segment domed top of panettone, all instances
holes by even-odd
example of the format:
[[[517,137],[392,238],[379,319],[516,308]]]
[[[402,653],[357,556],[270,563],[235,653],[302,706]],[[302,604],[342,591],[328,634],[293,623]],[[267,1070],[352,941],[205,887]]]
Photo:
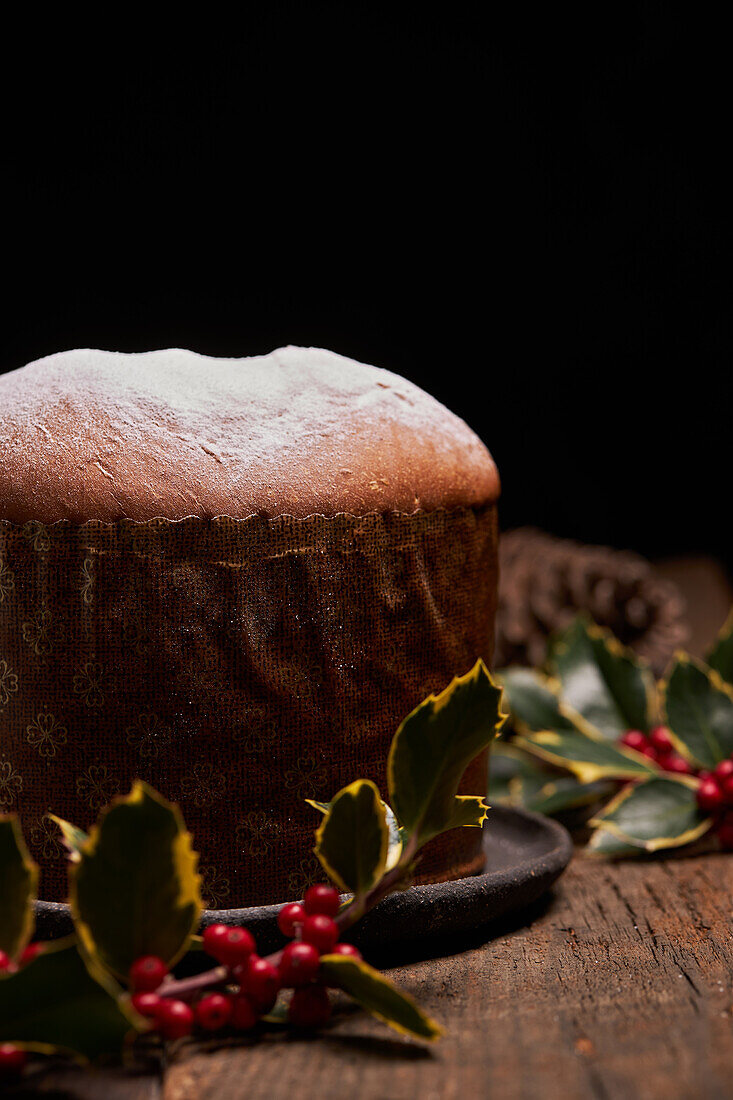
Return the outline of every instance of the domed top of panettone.
[[[392,373],[316,348],[285,347],[268,355],[238,359],[213,358],[178,349],[129,354],[86,349],[53,354],[0,378],[0,519],[21,523],[31,519],[43,522],[101,520],[263,515],[268,516],[427,510],[483,504],[499,496],[499,477],[490,453],[466,424],[418,387]]]

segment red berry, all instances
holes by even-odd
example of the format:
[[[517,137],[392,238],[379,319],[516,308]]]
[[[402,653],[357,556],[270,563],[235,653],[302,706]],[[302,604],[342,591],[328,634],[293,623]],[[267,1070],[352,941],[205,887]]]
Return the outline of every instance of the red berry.
[[[253,953],[246,963],[236,968],[235,975],[240,983],[241,990],[249,996],[252,1001],[262,1013],[269,1011],[274,1004],[281,985],[279,971],[273,964]]]
[[[291,1023],[298,1027],[316,1027],[321,1026],[327,1022],[331,1013],[331,1005],[326,989],[318,985],[314,985],[294,990],[288,1010],[288,1016]]]
[[[223,965],[231,967],[243,964],[255,950],[255,942],[249,931],[242,927],[227,927],[226,933],[216,938],[210,953]]]
[[[33,961],[37,956],[43,952],[46,946],[45,942],[41,941],[37,941],[27,945],[23,951],[20,957],[19,963],[21,967],[26,965]]]
[[[733,776],[733,759],[727,759],[720,762],[715,768],[713,774],[718,780],[723,780]]]
[[[657,726],[652,729],[649,736],[650,742],[657,750],[663,754],[673,751],[674,747],[669,731],[665,726]]]
[[[323,884],[318,884],[308,888],[304,897],[304,909],[309,916],[318,914],[333,917],[337,914],[340,902],[338,891],[333,887]]]
[[[194,1014],[189,1005],[182,1001],[178,1000],[162,998],[155,1017],[158,1029],[164,1038],[170,1040],[181,1038],[191,1033],[194,1022]]]
[[[0,1077],[5,1076],[9,1077],[19,1075],[25,1067],[27,1060],[27,1056],[25,1051],[10,1043],[0,1043]]]
[[[146,1018],[152,1019],[156,1017],[159,1008],[163,1001],[159,994],[155,992],[141,992],[133,995],[131,999],[132,1005],[139,1014]]]
[[[204,995],[196,1006],[195,1012],[197,1023],[205,1030],[214,1031],[224,1027],[230,1020],[232,1013],[232,999],[224,994],[216,993]]]
[[[17,969],[12,959],[2,950],[0,950],[0,973],[7,972],[13,972]]]
[[[718,826],[716,830],[718,839],[723,849],[733,851],[733,814],[728,814]]]
[[[145,992],[152,991],[158,988],[168,973],[168,969],[163,960],[153,955],[139,957],[131,966],[129,974],[130,984],[136,992]]]
[[[332,918],[321,914],[308,916],[303,926],[302,938],[305,943],[313,945],[322,955],[331,951],[338,940],[340,930]]]
[[[286,905],[279,911],[277,919],[278,927],[283,934],[289,938],[295,937],[298,929],[304,922],[306,915],[305,911],[299,903],[291,903]]]
[[[259,1013],[249,998],[244,995],[234,997],[232,1005],[231,1023],[234,1028],[245,1031],[250,1030],[257,1024],[259,1017]]]
[[[279,969],[280,982],[285,987],[295,987],[305,985],[312,981],[317,976],[319,968],[319,953],[313,944],[302,942],[295,942],[287,945],[282,954]]]
[[[719,785],[721,789],[724,801],[728,805],[733,805],[733,775],[730,775],[720,780]]]
[[[693,774],[693,767],[681,755],[674,753],[664,758],[664,767],[667,771],[679,774],[685,774],[689,775]]]
[[[330,954],[338,955],[353,958],[360,961],[362,958],[361,952],[356,947],[349,943],[340,942],[336,944],[331,950]]]
[[[697,791],[697,801],[700,808],[706,812],[711,813],[720,809],[723,804],[723,794],[717,782],[712,778],[703,781]]]
[[[222,923],[215,923],[207,927],[203,933],[203,947],[206,953],[218,959],[215,948],[216,944],[221,942],[229,930],[229,926]]]
[[[658,762],[660,757],[660,753],[655,747],[648,743],[640,750],[640,753],[654,762]]]
[[[647,744],[647,739],[641,731],[637,730],[628,730],[621,738],[621,743],[624,745],[637,751],[641,751]]]

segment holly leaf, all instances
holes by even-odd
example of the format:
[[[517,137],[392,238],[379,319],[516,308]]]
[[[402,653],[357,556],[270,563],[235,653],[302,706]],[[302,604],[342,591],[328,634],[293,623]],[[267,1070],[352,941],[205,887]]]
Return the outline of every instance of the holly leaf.
[[[513,742],[498,741],[492,749],[489,783],[489,798],[492,803],[523,806],[536,795],[549,780],[554,773],[535,757],[517,748]]]
[[[623,647],[613,635],[580,617],[554,642],[551,652],[551,661],[561,681],[563,701],[608,740],[615,741],[628,729],[637,729],[647,733],[651,725],[654,697],[654,680],[650,670],[629,650]]]
[[[73,862],[79,862],[80,858],[81,849],[88,839],[88,834],[73,824],[53,814],[48,813],[47,818],[56,824],[62,835],[62,840],[67,850],[68,858]]]
[[[461,778],[469,763],[491,744],[507,716],[500,711],[501,691],[492,681],[483,661],[479,660],[467,675],[457,678],[439,695],[431,695],[402,722],[392,742],[388,760],[388,782],[391,804],[405,832],[416,836],[418,846],[442,832],[454,827],[463,811],[456,797]]]
[[[701,768],[712,769],[721,761],[733,755],[733,689],[724,683],[717,672],[706,668],[686,655],[678,654],[666,682],[662,686],[663,702],[668,726],[678,751]]]
[[[694,780],[658,776],[638,784],[628,786],[617,794],[600,814],[590,820],[591,826],[607,831],[625,843],[650,852],[689,844],[704,834],[712,826],[712,820],[698,808],[696,793],[698,785]]]
[[[0,815],[0,949],[13,959],[18,957],[30,939],[34,928],[33,905],[36,896],[38,880],[38,868],[31,859],[23,838],[18,820],[15,815]]]
[[[402,853],[404,837],[403,833],[391,808],[388,804],[382,802],[388,829],[388,850],[385,871],[389,871],[397,864]],[[307,803],[323,814],[327,814],[331,807],[332,803],[322,802],[306,799]]]
[[[639,846],[630,843],[601,828],[596,828],[584,850],[586,855],[593,857],[614,858],[622,858],[629,857],[639,859],[641,852]]]
[[[339,955],[326,955],[321,957],[321,972],[329,986],[342,989],[367,1011],[400,1033],[431,1041],[440,1037],[443,1033],[439,1025],[423,1012],[411,997],[402,992],[379,972],[363,961]]]
[[[132,962],[142,955],[159,955],[170,967],[185,953],[198,924],[202,906],[196,855],[179,810],[143,782],[136,781],[129,795],[114,801],[102,814],[79,851],[79,862],[70,866],[70,905],[82,948],[90,956],[119,978],[126,981]]]
[[[630,749],[590,738],[577,731],[541,731],[515,740],[516,745],[555,766],[569,770],[583,783],[591,783],[604,779],[641,779],[659,772],[649,759]]]
[[[531,669],[520,667],[511,667],[495,673],[495,677],[503,687],[505,694],[505,703],[509,706],[513,727],[523,731],[532,731],[548,729],[573,730],[577,726],[562,710],[556,682]]]
[[[706,664],[720,675],[721,679],[729,684],[733,684],[733,610],[732,610],[717,637],[715,642],[705,658]]]
[[[331,802],[322,822],[316,832],[315,854],[328,875],[344,891],[361,897],[383,876],[386,867],[389,845],[389,834],[384,805],[375,784],[368,780],[357,780],[340,791]]]
[[[561,776],[545,784],[525,806],[529,810],[549,816],[557,815],[570,810],[588,806],[611,793],[613,785],[601,782],[580,783],[574,776]]]
[[[43,1053],[62,1051],[85,1061],[119,1054],[127,1036],[134,1028],[132,1016],[128,1016],[119,995],[119,987],[96,965],[82,958],[73,938],[46,945],[42,953],[16,973],[0,982],[0,1042],[14,1042]]]
[[[587,805],[605,796],[612,789],[607,782],[580,783],[575,776],[561,774],[539,762],[538,758],[518,748],[513,743],[498,743],[492,751],[492,763],[490,783],[490,800],[521,807],[550,816]]]

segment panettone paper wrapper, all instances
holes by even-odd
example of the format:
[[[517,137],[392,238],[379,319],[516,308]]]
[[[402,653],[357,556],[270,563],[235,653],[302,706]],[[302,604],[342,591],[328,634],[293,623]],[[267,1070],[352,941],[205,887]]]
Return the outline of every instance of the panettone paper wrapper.
[[[497,518],[494,506],[423,513],[239,520],[230,518],[14,525],[0,521],[0,812],[18,812],[32,853],[42,867],[41,897],[57,901],[66,898],[65,852],[48,811],[88,828],[101,808],[140,777],[181,806],[200,855],[205,897],[214,909],[299,898],[308,884],[324,879],[312,851],[318,816],[304,799],[326,800],[358,776],[376,781],[386,798],[386,762],[390,741],[400,721],[422,700],[471,668],[478,656],[490,661],[496,596]],[[431,843],[419,868],[422,880],[457,877],[481,867],[481,830],[457,829]],[[467,771],[464,792],[486,794],[486,759],[478,758]]]

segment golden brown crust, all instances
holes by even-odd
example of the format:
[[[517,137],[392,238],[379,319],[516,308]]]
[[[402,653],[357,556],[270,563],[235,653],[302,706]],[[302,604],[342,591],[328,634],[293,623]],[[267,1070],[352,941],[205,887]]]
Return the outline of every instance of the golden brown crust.
[[[468,426],[427,394],[397,375],[318,349],[288,347],[251,359],[216,359],[177,349],[135,355],[82,349],[50,356],[0,378],[0,518],[18,523],[33,519],[41,522],[132,519],[265,515],[355,514],[482,505],[498,498],[500,481],[490,453]]]

